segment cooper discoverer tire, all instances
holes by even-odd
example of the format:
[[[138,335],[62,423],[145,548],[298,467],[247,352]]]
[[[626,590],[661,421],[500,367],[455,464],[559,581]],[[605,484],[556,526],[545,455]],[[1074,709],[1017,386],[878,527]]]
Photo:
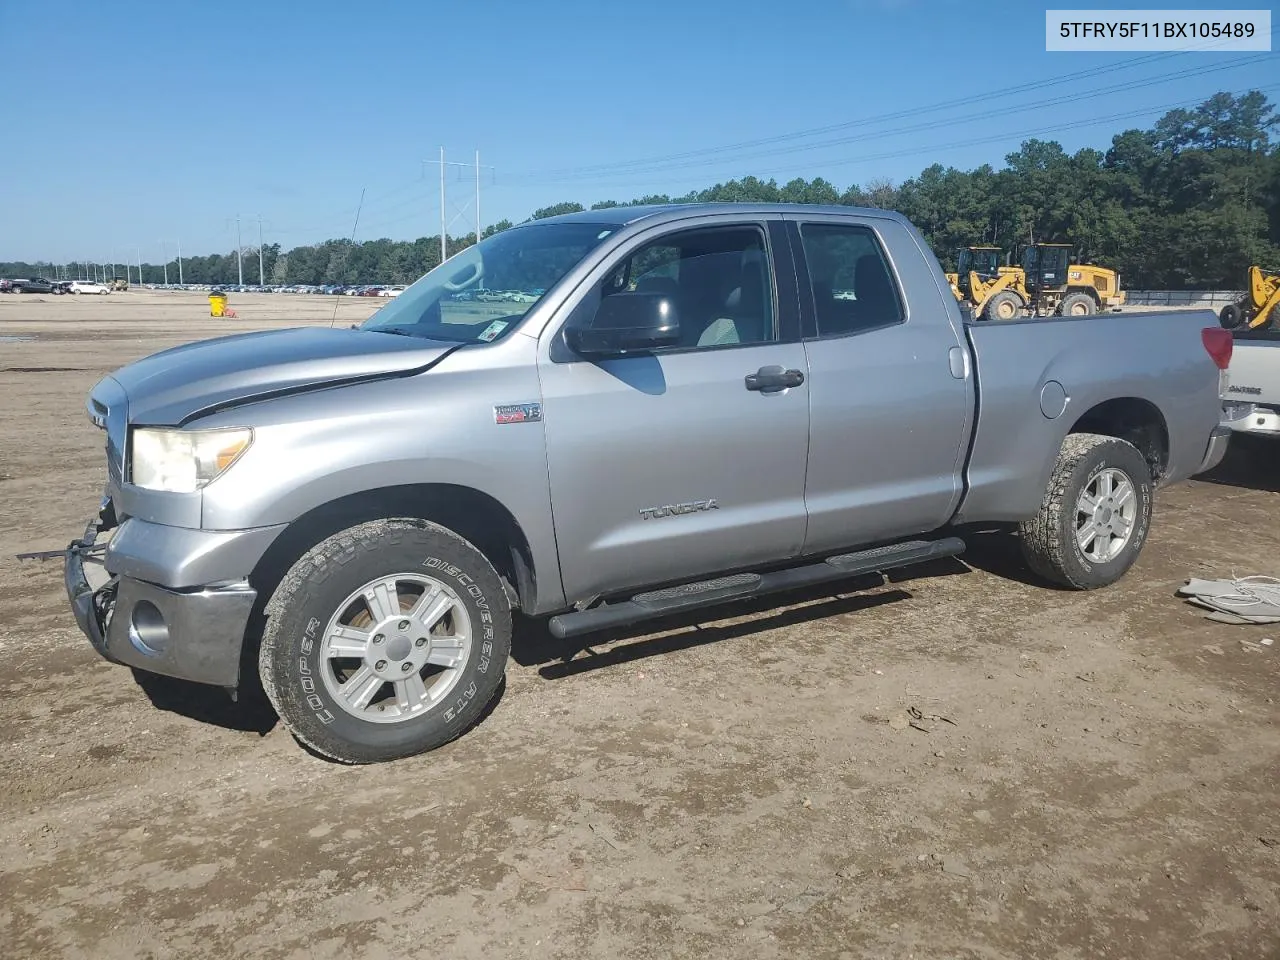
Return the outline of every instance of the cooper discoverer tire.
[[[268,603],[258,663],[263,689],[285,725],[300,742],[331,759],[354,764],[386,761],[433,750],[462,734],[480,716],[500,688],[511,643],[511,609],[494,567],[472,544],[444,527],[421,520],[396,519],[366,522],[333,535],[313,547],[289,569]]]
[[[1126,441],[1108,436],[1082,433],[1065,437],[1037,515],[1019,526],[1022,554],[1033,571],[1047,580],[1072,589],[1085,590],[1107,586],[1119,580],[1135,562],[1148,535],[1153,506],[1153,484],[1149,465],[1136,447]]]

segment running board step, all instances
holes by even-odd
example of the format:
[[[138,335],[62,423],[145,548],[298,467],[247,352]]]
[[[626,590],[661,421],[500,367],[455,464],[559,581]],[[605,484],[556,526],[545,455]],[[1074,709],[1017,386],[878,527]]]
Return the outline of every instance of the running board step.
[[[871,573],[898,568],[962,553],[966,546],[961,539],[952,537],[933,541],[912,541],[835,556],[811,564],[764,573],[744,573],[680,585],[640,594],[627,601],[557,615],[548,620],[551,635],[562,639],[720,603]]]

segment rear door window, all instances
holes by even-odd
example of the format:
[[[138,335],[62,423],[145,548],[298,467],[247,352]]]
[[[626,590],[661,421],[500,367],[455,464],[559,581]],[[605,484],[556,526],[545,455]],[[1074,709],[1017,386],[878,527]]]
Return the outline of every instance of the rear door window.
[[[819,337],[848,335],[900,324],[906,319],[902,298],[874,233],[869,227],[853,224],[806,223],[799,226],[807,266]]]

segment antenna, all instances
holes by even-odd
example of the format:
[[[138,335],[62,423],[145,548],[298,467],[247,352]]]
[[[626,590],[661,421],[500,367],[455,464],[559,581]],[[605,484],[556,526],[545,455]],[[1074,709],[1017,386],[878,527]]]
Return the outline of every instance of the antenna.
[[[353,245],[354,238],[365,195],[366,188],[362,188],[361,196],[356,213],[350,240]],[[335,303],[333,316],[330,325],[331,329],[335,321],[341,299],[342,294],[335,294]]]

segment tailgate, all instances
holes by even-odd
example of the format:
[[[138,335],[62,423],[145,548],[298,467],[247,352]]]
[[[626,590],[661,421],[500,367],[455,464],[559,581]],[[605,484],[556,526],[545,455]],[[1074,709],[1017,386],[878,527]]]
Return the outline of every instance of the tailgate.
[[[1223,399],[1262,404],[1280,406],[1280,339],[1255,339],[1235,338],[1227,378],[1228,384],[1223,395]]]

